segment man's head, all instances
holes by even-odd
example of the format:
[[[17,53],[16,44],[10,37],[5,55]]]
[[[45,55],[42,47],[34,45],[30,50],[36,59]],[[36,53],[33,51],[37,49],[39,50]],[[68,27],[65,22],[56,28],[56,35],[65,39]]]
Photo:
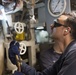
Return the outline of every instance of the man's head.
[[[52,38],[55,39],[62,39],[66,37],[67,35],[67,37],[72,39],[76,39],[76,17],[73,11],[72,13],[66,14],[62,14],[59,18],[54,21],[54,24],[51,25],[52,33]]]

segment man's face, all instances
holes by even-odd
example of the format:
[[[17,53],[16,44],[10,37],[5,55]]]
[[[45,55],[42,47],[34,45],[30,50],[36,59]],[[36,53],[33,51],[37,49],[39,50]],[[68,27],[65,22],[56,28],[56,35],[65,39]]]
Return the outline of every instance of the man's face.
[[[52,38],[55,39],[59,39],[63,38],[64,33],[65,29],[65,25],[64,22],[68,17],[64,15],[61,15],[55,22],[54,20],[54,24],[51,25],[52,34]]]

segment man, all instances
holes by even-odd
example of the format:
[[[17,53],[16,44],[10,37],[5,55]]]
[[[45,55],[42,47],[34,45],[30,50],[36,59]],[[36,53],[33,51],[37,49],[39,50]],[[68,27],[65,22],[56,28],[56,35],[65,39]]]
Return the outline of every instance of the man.
[[[25,63],[24,62],[20,62],[21,64],[21,72],[25,73],[27,75],[76,75],[76,39],[75,41],[76,37],[76,17],[72,14],[65,14],[61,15],[56,21],[55,20],[53,25],[52,28],[52,37],[55,39],[57,39],[61,41],[64,48],[63,50],[62,48],[63,53],[58,60],[52,67],[48,67],[48,69],[46,69],[42,72],[36,72],[36,70]]]

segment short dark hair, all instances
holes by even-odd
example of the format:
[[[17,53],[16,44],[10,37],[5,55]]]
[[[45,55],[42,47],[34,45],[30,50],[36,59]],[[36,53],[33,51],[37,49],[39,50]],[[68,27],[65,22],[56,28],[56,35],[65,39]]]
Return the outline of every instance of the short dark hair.
[[[71,29],[70,34],[71,32],[71,37],[72,35],[73,39],[76,39],[76,13],[74,12],[72,12],[68,13],[62,14],[68,16],[68,17],[65,21],[65,25],[70,27]]]

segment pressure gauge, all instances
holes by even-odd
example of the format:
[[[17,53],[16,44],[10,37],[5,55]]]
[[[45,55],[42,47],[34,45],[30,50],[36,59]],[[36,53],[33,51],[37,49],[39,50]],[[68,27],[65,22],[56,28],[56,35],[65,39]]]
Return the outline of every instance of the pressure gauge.
[[[48,5],[47,3],[48,10],[51,16],[52,15],[54,17],[58,17],[59,16],[65,11],[66,7],[66,0],[48,0]]]

